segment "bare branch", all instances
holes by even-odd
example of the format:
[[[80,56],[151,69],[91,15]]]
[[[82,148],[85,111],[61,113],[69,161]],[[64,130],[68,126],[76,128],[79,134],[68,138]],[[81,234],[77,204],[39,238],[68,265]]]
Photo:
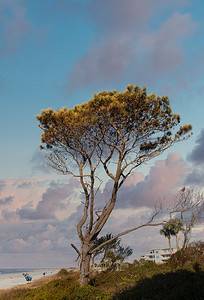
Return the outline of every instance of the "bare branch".
[[[74,244],[71,244],[71,245],[77,253],[80,257],[80,252]]]
[[[142,224],[133,228],[126,230],[114,236],[114,237],[107,241],[95,248],[89,251],[92,254],[102,248],[107,244],[118,238],[131,232],[139,229],[145,227],[149,226],[153,227],[154,226],[158,226],[163,224],[167,222],[165,221],[164,221],[157,223],[152,223],[152,222],[156,216],[161,212],[158,211],[153,214],[148,222],[144,224]]]

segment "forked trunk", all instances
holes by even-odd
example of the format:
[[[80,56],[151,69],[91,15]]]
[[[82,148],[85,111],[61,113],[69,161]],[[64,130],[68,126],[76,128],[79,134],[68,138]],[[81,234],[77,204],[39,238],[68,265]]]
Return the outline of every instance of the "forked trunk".
[[[80,286],[87,285],[89,282],[90,267],[91,255],[89,254],[89,250],[87,246],[84,244],[83,243],[81,253],[80,270],[80,281],[79,279]]]

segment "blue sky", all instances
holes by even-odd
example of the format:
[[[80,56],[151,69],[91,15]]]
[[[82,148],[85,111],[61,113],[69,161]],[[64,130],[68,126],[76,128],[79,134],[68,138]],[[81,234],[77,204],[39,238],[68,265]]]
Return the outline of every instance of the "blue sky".
[[[134,187],[129,191],[132,197],[124,214],[128,218],[118,226],[122,228],[126,221],[135,217],[128,209],[134,206],[134,196],[137,191],[149,208],[148,195],[154,193],[153,199],[159,198],[159,190],[162,195],[177,189],[184,184],[202,187],[204,183],[202,167],[204,163],[204,129],[203,120],[204,106],[203,102],[204,88],[204,22],[203,18],[204,4],[201,0],[164,1],[160,0],[43,0],[0,0],[0,93],[1,97],[0,124],[0,138],[1,142],[0,153],[0,195],[1,223],[5,231],[0,238],[0,266],[6,266],[10,261],[10,267],[30,264],[30,251],[38,267],[43,261],[45,265],[62,266],[67,263],[72,264],[74,256],[72,249],[67,246],[76,235],[72,224],[79,212],[79,203],[75,201],[78,187],[71,188],[69,179],[56,175],[45,168],[42,158],[39,152],[40,132],[35,116],[43,109],[50,107],[57,109],[66,106],[70,108],[90,99],[96,91],[117,89],[122,92],[129,83],[147,87],[149,93],[154,92],[161,95],[168,95],[174,112],[181,114],[182,124],[192,123],[194,135],[190,140],[175,146],[155,161],[150,163],[135,176]],[[154,244],[147,231],[146,240],[132,247],[139,248],[138,255]],[[152,190],[137,188],[137,178],[144,184],[152,183]],[[164,178],[170,178],[168,188],[161,188],[161,183]],[[199,228],[199,233],[194,238],[204,238],[204,231]],[[118,219],[120,207],[113,218]],[[45,258],[42,249],[50,253]],[[55,200],[60,195],[60,206]],[[44,216],[42,211],[49,207]],[[64,228],[71,228],[68,234]],[[157,183],[151,179],[157,177]],[[171,175],[167,174],[170,167]],[[141,218],[142,211],[137,216]]]

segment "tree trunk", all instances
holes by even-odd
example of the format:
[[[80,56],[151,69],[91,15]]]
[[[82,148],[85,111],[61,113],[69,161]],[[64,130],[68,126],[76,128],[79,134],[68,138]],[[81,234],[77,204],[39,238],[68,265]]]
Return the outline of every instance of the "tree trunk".
[[[170,251],[170,255],[172,256],[172,252],[171,243],[171,236],[169,234],[168,238]]]
[[[80,281],[79,279],[80,286],[87,285],[89,282],[90,267],[91,255],[89,253],[89,247],[85,244],[83,244],[81,249],[81,253],[80,270]]]
[[[176,238],[176,242],[177,252],[179,250],[178,239],[178,233],[175,233]]]
[[[184,240],[182,249],[186,249],[188,245],[188,243],[190,239],[191,228],[186,226],[186,229],[184,231]]]

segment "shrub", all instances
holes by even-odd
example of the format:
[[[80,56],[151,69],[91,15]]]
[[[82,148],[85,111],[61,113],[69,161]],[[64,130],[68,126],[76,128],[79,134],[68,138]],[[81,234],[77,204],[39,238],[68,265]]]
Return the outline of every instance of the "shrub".
[[[69,277],[65,279],[56,279],[46,284],[41,287],[31,291],[29,291],[20,299],[25,300],[53,300],[72,300],[71,295],[73,294],[74,290],[78,288],[78,284],[72,281]]]
[[[68,275],[68,271],[64,268],[60,270],[57,275],[61,277],[69,276]]]
[[[78,287],[74,292],[71,299],[76,300],[87,300],[104,299],[110,299],[107,293],[104,293],[92,286],[88,285],[80,287]]]
[[[197,242],[199,243],[194,243],[190,245],[187,249],[182,249],[178,251],[174,254],[172,256],[168,261],[168,263],[171,267],[175,269],[175,268],[187,266],[192,265],[196,263],[200,263],[204,264],[204,243],[202,242]]]

